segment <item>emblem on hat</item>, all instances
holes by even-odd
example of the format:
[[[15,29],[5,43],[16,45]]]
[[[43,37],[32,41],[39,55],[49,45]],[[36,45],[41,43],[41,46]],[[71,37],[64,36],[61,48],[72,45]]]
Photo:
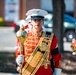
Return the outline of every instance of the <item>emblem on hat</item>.
[[[37,13],[41,12],[39,11],[41,10],[36,10]]]

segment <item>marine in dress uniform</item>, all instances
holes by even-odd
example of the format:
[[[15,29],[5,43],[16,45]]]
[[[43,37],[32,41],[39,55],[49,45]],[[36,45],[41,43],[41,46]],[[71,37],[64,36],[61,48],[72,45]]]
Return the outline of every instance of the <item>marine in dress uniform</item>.
[[[26,14],[26,15],[28,18],[28,20],[31,20],[32,30],[29,32],[26,33],[28,34],[26,39],[24,41],[22,46],[23,50],[22,54],[20,54],[20,48],[19,50],[20,44],[19,38],[18,40],[17,38],[16,47],[17,45],[16,54],[16,58],[17,66],[18,64],[17,70],[19,69],[20,63],[23,63],[23,69],[24,73],[21,75],[54,75],[52,74],[57,75],[61,75],[61,69],[62,71],[61,66],[61,62],[62,58],[60,52],[58,50],[58,41],[55,35],[53,34],[54,35],[50,34],[49,36],[43,31],[42,26],[44,22],[44,17],[48,14],[45,10],[39,9],[33,9],[29,10]],[[51,61],[50,62],[51,58],[53,58],[54,62],[54,67],[55,67],[54,72],[54,74],[52,69],[51,67],[51,63],[50,65]],[[42,25],[39,25],[40,24]],[[49,39],[50,38],[52,39]]]

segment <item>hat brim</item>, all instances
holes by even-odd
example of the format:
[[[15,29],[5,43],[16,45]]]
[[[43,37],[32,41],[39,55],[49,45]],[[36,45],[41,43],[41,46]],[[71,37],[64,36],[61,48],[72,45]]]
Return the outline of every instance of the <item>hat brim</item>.
[[[31,16],[31,19],[44,19],[44,17],[42,16]]]

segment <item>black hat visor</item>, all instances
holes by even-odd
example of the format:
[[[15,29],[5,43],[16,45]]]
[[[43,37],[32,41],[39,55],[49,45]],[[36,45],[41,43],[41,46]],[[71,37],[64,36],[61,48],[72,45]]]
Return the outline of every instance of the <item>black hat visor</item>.
[[[44,19],[44,17],[42,16],[31,16],[31,19]]]

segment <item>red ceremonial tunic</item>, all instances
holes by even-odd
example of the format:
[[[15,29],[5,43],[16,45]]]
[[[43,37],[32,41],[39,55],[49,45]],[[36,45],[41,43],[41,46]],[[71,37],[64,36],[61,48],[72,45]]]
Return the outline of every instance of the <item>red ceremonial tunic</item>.
[[[24,49],[23,54],[25,58],[25,62],[27,60],[37,45],[40,39],[40,36],[36,36],[34,35],[30,32],[29,34],[28,32],[28,37],[27,38],[24,42],[23,49]],[[61,59],[61,55],[58,51],[58,42],[56,36],[54,35],[51,46],[50,47],[50,51],[48,59],[50,62],[51,56],[54,60],[55,64],[55,68],[60,68],[60,62],[62,58]],[[38,70],[35,75],[53,75],[53,72],[50,64],[49,63],[47,68],[46,69],[43,64]],[[17,48],[16,51],[16,59],[17,57],[20,53],[19,48]],[[19,42],[17,39],[17,46],[19,46]]]

